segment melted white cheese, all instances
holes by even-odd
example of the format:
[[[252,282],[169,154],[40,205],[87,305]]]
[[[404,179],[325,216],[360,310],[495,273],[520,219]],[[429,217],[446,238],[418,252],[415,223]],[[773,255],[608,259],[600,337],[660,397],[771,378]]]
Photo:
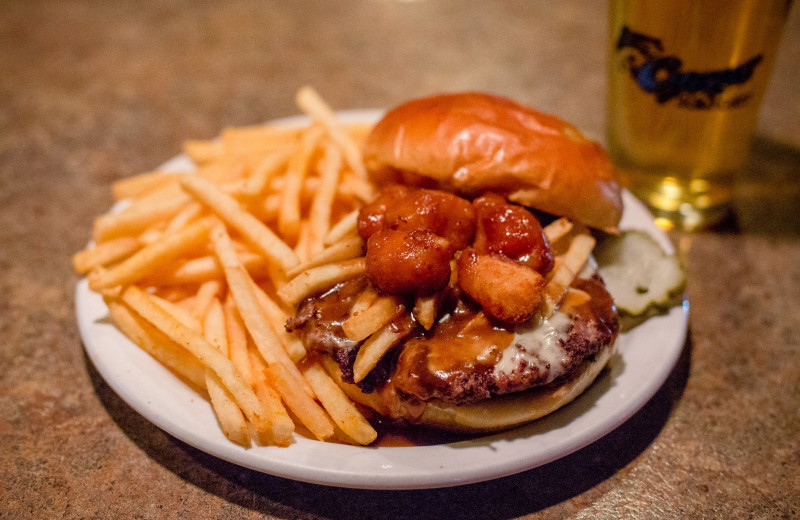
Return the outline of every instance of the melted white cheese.
[[[524,362],[528,365],[537,367],[539,371],[548,373],[548,382],[560,375],[570,360],[567,352],[562,346],[562,340],[567,341],[567,331],[571,322],[570,317],[563,313],[557,311],[553,316],[531,328],[517,331],[513,341],[502,353],[501,359],[496,363],[493,371],[495,376],[504,375],[509,375]]]

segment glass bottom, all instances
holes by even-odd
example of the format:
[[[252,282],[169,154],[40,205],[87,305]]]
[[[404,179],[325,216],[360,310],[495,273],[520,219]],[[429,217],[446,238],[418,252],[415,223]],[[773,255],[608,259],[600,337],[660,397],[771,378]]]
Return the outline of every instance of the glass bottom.
[[[691,231],[712,227],[721,223],[731,216],[731,182],[710,181],[706,179],[696,178],[681,180],[674,176],[628,175],[623,180],[632,193],[649,207],[653,214],[657,225],[663,229],[673,229]]]

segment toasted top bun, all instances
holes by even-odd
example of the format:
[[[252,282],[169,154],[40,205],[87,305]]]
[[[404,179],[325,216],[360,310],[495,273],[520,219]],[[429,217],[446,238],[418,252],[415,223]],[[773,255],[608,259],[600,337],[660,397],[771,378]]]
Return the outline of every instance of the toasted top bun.
[[[365,163],[374,181],[383,184],[432,179],[438,187],[469,197],[488,191],[502,192],[509,200],[558,216],[563,216],[592,227],[611,231],[616,230],[622,213],[620,188],[614,178],[612,163],[600,145],[587,139],[574,127],[556,117],[542,113],[504,98],[478,93],[461,93],[440,95],[410,101],[391,110],[376,125],[367,139],[364,154]]]

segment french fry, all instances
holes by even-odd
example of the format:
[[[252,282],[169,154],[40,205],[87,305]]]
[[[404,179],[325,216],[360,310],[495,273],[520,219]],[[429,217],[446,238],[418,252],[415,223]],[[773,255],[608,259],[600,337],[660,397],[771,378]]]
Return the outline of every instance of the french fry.
[[[224,145],[221,140],[186,140],[183,145],[183,151],[196,164],[201,165],[213,161],[223,155],[224,151]]]
[[[287,406],[308,429],[316,437],[321,441],[331,437],[334,433],[334,428],[330,418],[322,407],[293,382],[293,378],[282,364],[268,364],[265,371],[268,379],[274,386]]]
[[[303,130],[301,127],[290,127],[278,125],[254,125],[250,126],[225,128],[220,137],[224,149],[229,153],[245,151],[254,151],[261,155],[267,154],[276,148],[284,148],[294,144]]]
[[[159,297],[163,297],[170,304],[178,307],[183,311],[194,317],[195,303],[197,299],[197,294],[190,294],[184,297],[174,296],[171,294],[164,296],[164,291],[159,288],[150,294]],[[202,316],[197,320],[202,322]],[[145,287],[142,284],[137,284],[141,287]]]
[[[304,207],[308,205],[318,189],[320,185],[319,168],[319,160],[313,160],[307,173],[303,178],[300,191],[300,198],[301,202]],[[287,174],[274,177],[270,182],[267,188],[268,192],[276,194],[282,194],[289,182],[289,178],[292,174],[287,172]],[[316,159],[317,154],[315,149],[314,158]]]
[[[270,223],[277,223],[280,214],[281,200],[280,194],[274,193],[262,198],[261,203],[257,202],[251,203],[250,208],[262,221]]]
[[[357,341],[363,340],[374,333],[397,316],[404,309],[396,298],[389,296],[378,296],[366,309],[353,311],[350,316],[342,323],[342,327],[347,337],[352,340]]]
[[[573,224],[569,219],[562,217],[548,224],[543,230],[546,237],[550,244],[557,242],[561,238],[569,233],[573,229]]]
[[[288,170],[286,174],[273,177],[268,184],[267,189],[267,193],[271,193],[280,204],[284,190],[286,189],[287,179],[287,175],[292,175]]]
[[[146,230],[139,235],[138,239],[141,243],[145,245],[149,245],[157,241],[164,235],[165,227],[162,222],[157,224]]]
[[[251,370],[251,385],[265,408],[273,419],[271,427],[267,432],[270,441],[279,446],[286,446],[290,444],[292,435],[295,429],[295,425],[282,403],[280,395],[267,381],[266,373],[267,369],[261,356],[256,351],[249,351]]]
[[[341,151],[337,148],[330,145],[324,147],[325,152],[321,167],[321,181],[311,204],[308,220],[310,228],[310,253],[315,255],[324,248],[324,237],[329,233],[332,209],[342,165]]]
[[[250,168],[247,162],[239,158],[223,156],[220,160],[200,167],[193,173],[179,176],[179,187],[180,181],[185,175],[191,175],[199,177],[218,185],[222,185],[227,184],[233,186],[239,185],[241,180],[245,177]]]
[[[196,202],[191,202],[184,207],[179,213],[172,218],[164,230],[164,233],[172,233],[184,228],[191,222],[197,219],[202,214],[203,210],[202,205]]]
[[[289,280],[284,271],[280,270],[280,269],[272,264],[268,264],[266,268],[269,274],[268,278],[276,290],[279,290],[287,284]]]
[[[206,377],[206,385],[208,390],[210,401],[218,420],[221,429],[226,437],[233,442],[249,448],[250,442],[250,438],[249,429],[245,417],[232,396],[225,387],[218,376],[210,370],[207,370]]]
[[[197,358],[142,318],[119,300],[106,300],[110,315],[116,324],[125,335],[146,352],[170,370],[199,389],[205,389],[205,368]]]
[[[252,172],[263,161],[264,157],[293,149],[296,144],[296,138],[292,138],[282,142],[274,142],[230,143],[223,149],[220,157],[207,164],[212,165],[223,161],[238,162],[246,166],[248,171]]]
[[[303,221],[300,226],[300,231],[294,250],[301,263],[308,261],[311,255],[311,231],[308,221]]]
[[[212,254],[190,259],[173,267],[148,274],[144,279],[149,283],[164,285],[178,285],[199,284],[212,279],[219,279],[223,278],[223,272],[216,257]],[[240,252],[239,257],[241,262],[254,279],[259,279],[267,275],[267,261],[260,255],[249,252]]]
[[[93,290],[97,291],[105,288],[132,283],[142,278],[151,272],[168,263],[188,251],[193,250],[206,243],[214,219],[207,218],[199,221],[178,232],[164,236],[159,240],[143,248],[122,262],[101,273],[93,279],[90,276],[89,287]]]
[[[595,239],[589,234],[578,234],[573,237],[568,249],[560,259],[550,278],[544,288],[544,306],[543,313],[545,317],[552,316],[568,288],[587,261],[595,244]]]
[[[320,364],[316,363],[306,363],[301,368],[302,373],[314,391],[324,408],[339,427],[343,431],[358,444],[366,445],[374,441],[377,437],[377,433],[374,429]]]
[[[257,430],[267,430],[270,424],[270,418],[265,412],[261,403],[253,391],[227,358],[223,355],[200,334],[185,326],[152,300],[150,296],[136,286],[128,286],[122,294],[122,300],[142,317],[197,357],[206,367],[212,370],[231,393],[244,413]]]
[[[222,289],[222,284],[220,280],[213,279],[215,280],[209,280],[200,285],[195,296],[192,307],[192,315],[198,319],[203,319],[212,304],[219,296]]]
[[[253,290],[255,291],[258,301],[267,317],[273,330],[280,340],[292,361],[297,362],[306,356],[306,350],[302,342],[299,337],[286,331],[285,324],[288,316],[260,287],[253,283]]]
[[[436,315],[436,297],[419,297],[416,301],[412,313],[414,317],[426,330],[430,330],[435,321]]]
[[[182,184],[185,189],[203,203],[210,207],[220,218],[237,231],[268,259],[278,265],[285,271],[300,263],[293,250],[270,229],[250,214],[246,212],[236,200],[220,190],[212,183],[197,176],[187,175],[182,178]]]
[[[561,302],[562,308],[575,308],[585,304],[591,300],[591,295],[585,291],[572,287],[568,287]]]
[[[141,248],[143,244],[139,239],[132,237],[121,237],[85,249],[73,255],[72,260],[75,271],[79,273],[87,273],[94,269],[112,264],[129,256]]]
[[[206,369],[206,383],[212,407],[215,411],[221,428],[225,436],[232,441],[245,446],[250,446],[250,438],[249,429],[244,415],[231,394],[225,387],[219,377],[212,370]],[[228,355],[227,333],[225,329],[225,319],[223,310],[219,301],[214,299],[210,305],[204,319],[203,328],[204,335],[208,342],[215,346],[224,356]]]
[[[203,333],[207,340],[213,345],[226,357],[230,359],[229,350],[228,334],[227,333],[225,312],[222,304],[218,298],[212,297],[210,302],[203,317]]]
[[[365,405],[383,415],[387,416],[391,413],[387,405],[377,392],[367,394],[362,392],[355,384],[351,384],[343,381],[341,369],[331,357],[327,356],[322,356],[318,360],[331,377],[351,400]]]
[[[223,433],[231,441],[248,447],[252,442],[288,446],[297,427],[319,439],[368,445],[377,434],[348,397],[352,386],[337,381],[327,359],[309,360],[301,338],[285,330],[290,308],[305,297],[365,272],[364,242],[357,232],[358,207],[376,195],[367,177],[359,150],[373,125],[345,125],[315,91],[306,87],[298,92],[297,103],[314,121],[305,127],[278,124],[225,129],[217,139],[185,141],[184,150],[197,167],[194,172],[174,173],[151,171],[114,182],[113,194],[125,207],[96,218],[92,233],[94,244],[72,256],[75,271],[87,274],[90,289],[103,295],[115,323],[128,338],[187,383],[206,392]],[[354,303],[348,333],[366,340],[359,367],[368,370],[390,346],[386,330],[400,311],[406,321],[398,325],[396,335],[406,334],[411,318],[395,298],[380,297],[369,288]],[[424,314],[421,300],[414,316],[419,321]]]
[[[254,284],[236,256],[229,238],[223,226],[218,225],[212,233],[211,238],[216,253],[224,270],[229,290],[232,294],[242,319],[259,352],[269,366],[280,365],[284,367],[285,379],[293,384],[295,388],[304,392],[307,398],[311,398],[313,392],[305,382],[296,366],[281,344],[279,339],[269,323],[269,319],[259,301]],[[277,388],[280,394],[284,396],[284,388]]]
[[[186,195],[178,193],[177,194],[159,195],[140,200],[118,213],[111,213],[100,216],[95,221],[93,228],[93,239],[99,243],[124,236],[135,236],[157,222],[162,222],[175,216],[191,199]]]
[[[223,307],[225,318],[225,328],[227,336],[228,350],[228,357],[236,368],[246,380],[252,383],[252,369],[248,349],[248,341],[247,332],[242,322],[232,296],[229,294],[225,301]]]
[[[153,293],[160,298],[172,303],[182,302],[186,303],[194,300],[196,287],[176,286],[172,286],[168,287],[154,287],[155,291]],[[141,287],[147,287],[147,284],[137,284]],[[121,294],[123,288],[120,288],[119,294]],[[188,307],[184,307],[188,311]]]
[[[474,315],[461,329],[458,334],[459,336],[466,337],[473,335],[480,335],[487,327],[491,326],[487,315],[481,310]]]
[[[287,304],[291,306],[298,304],[304,298],[315,292],[332,286],[340,282],[365,273],[365,262],[363,257],[345,261],[312,268],[300,273],[278,291],[278,296]]]
[[[183,325],[195,332],[202,333],[203,329],[202,322],[196,317],[187,309],[171,301],[156,295],[150,295],[151,300],[166,312],[170,314]]]
[[[368,338],[360,347],[353,366],[353,376],[355,383],[359,382],[373,369],[388,350],[404,337],[405,332],[393,326],[393,323],[388,323]]]
[[[284,189],[282,194],[278,225],[281,236],[291,243],[296,242],[300,229],[300,197],[302,186],[314,152],[322,136],[322,130],[316,126],[306,128],[301,138],[300,146],[296,149],[289,162]]]
[[[348,236],[357,235],[357,225],[359,210],[356,209],[342,217],[330,230],[326,236],[323,242],[325,246],[329,246],[339,241]]]
[[[372,201],[376,195],[375,189],[372,186],[366,179],[359,177],[346,171],[338,188],[339,192],[346,197],[358,199],[360,202],[365,203]]]
[[[372,286],[368,285],[357,297],[351,308],[350,314],[353,315],[361,312],[367,309],[378,297],[377,291]]]
[[[302,272],[312,268],[327,264],[339,262],[356,258],[362,255],[364,246],[364,241],[359,235],[353,235],[333,244],[312,256],[310,260],[302,263],[287,271],[286,274],[289,278],[293,278]]]
[[[348,167],[361,178],[366,179],[366,171],[360,149],[355,143],[350,135],[345,132],[332,109],[327,105],[313,88],[309,86],[304,86],[299,89],[296,95],[296,103],[301,109],[314,119],[321,122],[326,128],[331,138],[341,149]]]
[[[363,145],[374,126],[372,123],[349,123],[342,126],[347,133],[348,133],[357,145]]]
[[[292,149],[288,147],[285,149],[269,155],[261,161],[250,176],[244,180],[240,189],[240,193],[245,196],[254,197],[258,196],[265,192],[269,183],[285,166],[291,154]]]
[[[125,199],[133,199],[142,197],[162,189],[171,184],[177,184],[177,177],[172,177],[164,172],[156,170],[151,172],[144,173],[129,177],[116,181],[112,185],[112,192],[115,200],[119,201]]]

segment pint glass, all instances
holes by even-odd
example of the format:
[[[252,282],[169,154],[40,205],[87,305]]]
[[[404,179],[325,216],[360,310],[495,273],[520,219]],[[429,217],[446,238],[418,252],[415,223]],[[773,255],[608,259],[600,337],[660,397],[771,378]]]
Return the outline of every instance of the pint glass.
[[[608,147],[627,187],[650,207],[662,227],[676,227],[689,230],[709,226],[725,218],[729,212],[733,180],[746,159],[760,104],[765,91],[785,20],[792,0],[611,0],[608,101]]]

